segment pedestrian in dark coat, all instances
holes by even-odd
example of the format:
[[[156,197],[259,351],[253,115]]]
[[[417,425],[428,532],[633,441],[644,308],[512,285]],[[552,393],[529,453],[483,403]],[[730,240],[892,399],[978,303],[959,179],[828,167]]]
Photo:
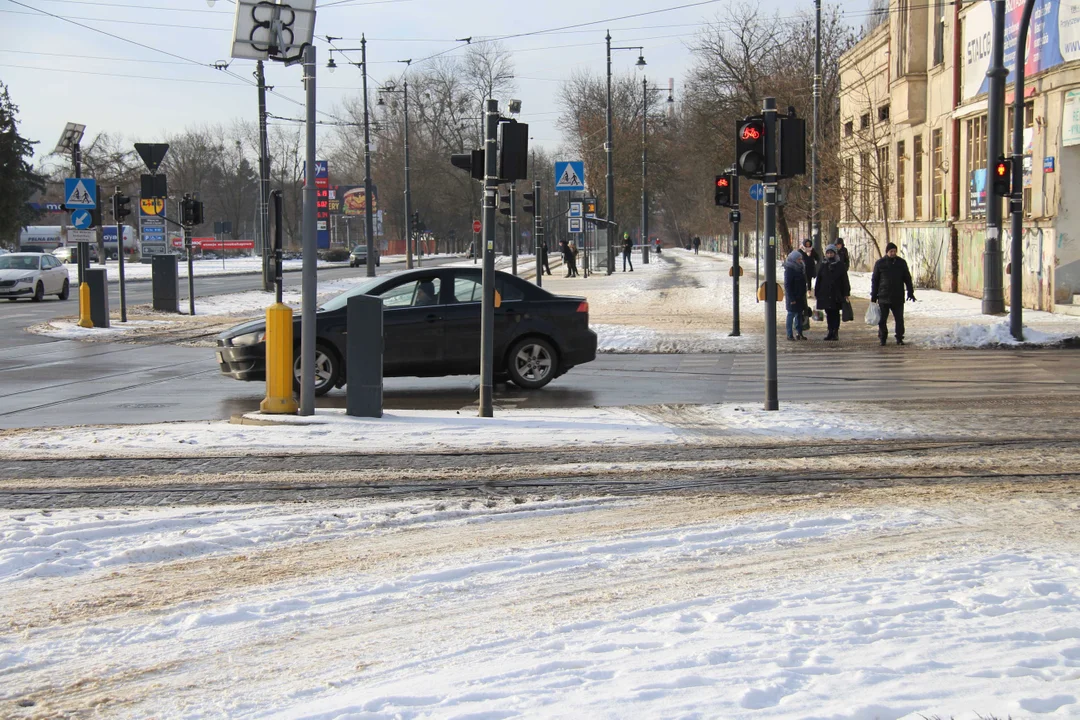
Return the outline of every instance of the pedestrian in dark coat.
[[[835,246],[831,244],[826,247],[824,263],[818,268],[815,289],[815,294],[818,309],[825,311],[827,321],[828,333],[824,339],[828,341],[838,341],[838,333],[841,322],[841,313],[844,301],[850,301],[850,285],[847,273],[839,259]]]
[[[700,237],[695,236],[693,239],[693,249],[695,254],[698,254],[701,243]]]
[[[811,239],[803,239],[802,246],[799,251],[802,253],[804,260],[804,267],[806,274],[809,288],[810,282],[816,277],[819,260],[813,249],[813,243]]]
[[[549,264],[548,251],[548,246],[546,240],[544,240],[541,245],[541,255],[542,267],[546,275],[551,275],[551,272]]]
[[[871,282],[871,302],[877,302],[880,310],[878,333],[880,345],[885,346],[888,335],[887,321],[890,310],[894,318],[894,333],[897,345],[902,345],[905,332],[904,317],[905,288],[907,300],[915,301],[912,278],[906,261],[898,256],[897,246],[891,242],[886,245],[886,254],[874,264]]]
[[[566,262],[568,269],[567,277],[577,277],[578,273],[576,261],[577,249],[573,242],[568,242],[566,246],[566,251],[564,254],[564,262]]]
[[[837,253],[840,260],[844,267],[845,271],[850,271],[850,257],[848,251],[845,246],[843,238],[837,238],[834,244],[837,249]]]
[[[796,250],[790,253],[784,264],[784,288],[787,313],[787,340],[806,340],[802,332],[802,318],[808,310],[807,298],[808,292],[802,253]]]
[[[625,232],[623,238],[622,258],[623,262],[623,272],[627,272],[627,266],[629,263],[629,271],[633,272],[632,257],[633,242],[628,232]]]

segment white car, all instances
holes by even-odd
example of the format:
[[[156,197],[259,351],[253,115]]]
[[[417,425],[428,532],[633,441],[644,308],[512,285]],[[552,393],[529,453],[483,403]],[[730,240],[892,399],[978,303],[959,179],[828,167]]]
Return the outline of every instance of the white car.
[[[20,253],[8,253],[0,257],[0,296],[12,301],[22,297],[28,297],[36,302],[41,301],[46,294],[56,294],[60,300],[65,300],[69,297],[70,285],[68,270],[55,256],[45,253]]]

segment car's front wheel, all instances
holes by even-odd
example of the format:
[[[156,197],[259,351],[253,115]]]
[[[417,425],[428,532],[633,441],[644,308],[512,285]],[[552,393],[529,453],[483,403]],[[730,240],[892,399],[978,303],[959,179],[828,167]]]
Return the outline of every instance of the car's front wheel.
[[[36,286],[34,295],[32,297],[32,302],[41,302],[44,297],[44,287],[43,283],[39,281]]]
[[[529,337],[518,341],[512,346],[507,359],[507,371],[513,383],[524,389],[539,389],[546,385],[555,377],[558,365],[558,354],[549,341],[536,337]]]
[[[64,279],[61,291],[58,293],[58,297],[62,302],[68,299],[70,292],[70,288],[69,279]]]
[[[317,342],[315,352],[315,396],[323,396],[336,386],[340,375],[340,369],[337,355],[330,346],[322,342]],[[299,344],[294,351],[294,390],[299,393],[301,380],[301,368],[300,349]]]

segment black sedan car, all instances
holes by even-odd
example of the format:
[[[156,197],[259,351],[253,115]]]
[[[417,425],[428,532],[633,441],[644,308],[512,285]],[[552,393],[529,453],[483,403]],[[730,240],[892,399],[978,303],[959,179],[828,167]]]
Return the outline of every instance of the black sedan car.
[[[383,375],[428,377],[479,374],[482,276],[480,268],[446,267],[412,270],[363,282],[326,303],[316,312],[316,394],[321,395],[346,383],[347,298],[361,293],[383,299],[384,350]],[[497,379],[507,379],[525,389],[539,389],[574,366],[595,360],[598,338],[588,325],[588,305],[584,298],[554,295],[512,275],[496,271],[494,282],[501,304],[495,310],[494,368]],[[239,380],[265,381],[265,321],[257,320],[239,325],[219,335],[217,357],[222,373]],[[294,316],[294,377],[298,388],[300,373],[299,351],[301,316]]]

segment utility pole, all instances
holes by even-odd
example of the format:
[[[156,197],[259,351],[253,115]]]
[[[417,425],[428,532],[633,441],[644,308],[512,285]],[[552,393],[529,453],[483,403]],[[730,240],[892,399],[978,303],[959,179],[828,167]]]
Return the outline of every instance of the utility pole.
[[[774,97],[765,97],[763,105],[765,144],[764,210],[765,258],[765,320],[766,350],[765,411],[778,410],[776,314],[777,291],[776,276],[776,211],[777,191],[776,138],[777,121],[776,102]]]
[[[273,257],[270,239],[269,208],[270,196],[270,162],[268,144],[266,98],[267,87],[265,83],[264,64],[262,60],[258,60],[256,66],[256,76],[258,87],[259,125],[259,168],[260,184],[259,207],[259,239],[263,262],[263,290],[268,292],[274,290]]]
[[[649,235],[649,219],[647,185],[647,137],[648,97],[647,78],[642,78],[643,96],[642,131],[642,186],[641,221],[642,263],[647,265],[649,261],[648,239]]]
[[[482,239],[483,264],[482,269],[481,366],[479,417],[492,417],[494,316],[494,249],[496,230],[496,207],[498,192],[497,142],[499,119],[498,101],[490,98],[486,101],[485,122],[483,218]]]
[[[517,276],[518,232],[516,210],[516,181],[510,184],[510,195],[509,200],[510,206],[509,224],[510,244],[512,268],[512,275]]]
[[[543,219],[541,213],[541,184],[539,180],[534,180],[533,186],[534,200],[534,217],[533,230],[535,246],[536,260],[536,273],[535,280],[538,287],[542,287],[543,281],[543,246],[544,242],[542,224],[543,226]]]
[[[1006,5],[1005,0],[990,0],[993,19],[991,62],[986,74],[989,80],[987,153],[986,171],[989,176],[1003,150],[1005,87],[1008,72],[1004,64],[1005,20]],[[1003,285],[1001,233],[1002,229],[1002,207],[1001,198],[994,196],[988,176],[986,184],[986,234],[984,250],[984,288],[982,302],[982,313],[992,315],[1005,313]]]
[[[1031,17],[1035,0],[1025,0],[1020,26],[1014,66],[1015,77],[1014,82],[1012,176],[1010,205],[1011,219],[1011,271],[1010,294],[1010,333],[1015,340],[1023,341],[1022,306],[1023,302],[1022,245],[1023,221],[1023,141],[1025,90],[1025,55]]]
[[[815,71],[813,85],[813,132],[811,148],[811,216],[813,249],[822,258],[821,228],[817,195],[818,152],[819,134],[819,110],[821,94],[822,65],[821,48],[821,13],[822,7],[821,0],[815,0]]]
[[[300,408],[297,414],[310,417],[315,411],[315,380],[316,324],[315,311],[317,292],[317,262],[316,179],[316,90],[315,45],[306,45],[304,52],[303,69],[306,94],[306,150],[305,181],[303,193],[302,238],[302,291]],[[368,255],[368,265],[370,269],[373,256]]]
[[[412,211],[410,177],[409,142],[409,118],[408,95],[408,83],[406,77],[403,81],[404,136],[404,177],[405,185],[404,194],[406,221],[406,228],[408,228],[408,220]],[[412,235],[408,232],[407,237],[406,269],[413,269],[413,258]]]
[[[606,38],[606,118],[606,142],[604,147],[606,156],[606,217],[609,222],[614,222],[615,216],[613,165],[613,133],[611,84],[612,78],[611,45],[610,31],[606,31]]]
[[[362,35],[361,43],[362,61],[361,59],[363,79],[362,83],[364,115],[364,152],[365,174],[364,180],[365,194],[365,220],[367,255],[367,260],[365,264],[367,277],[375,277],[375,251],[371,173],[370,146],[370,125],[369,121],[366,52],[366,37]]]
[[[733,329],[729,336],[736,337],[740,336],[740,322],[739,309],[740,297],[739,292],[741,268],[740,263],[739,234],[739,227],[741,217],[739,207],[739,190],[740,184],[738,168],[734,165],[730,171],[731,183],[731,193],[732,203],[729,218],[732,230],[732,258],[733,296]]]

